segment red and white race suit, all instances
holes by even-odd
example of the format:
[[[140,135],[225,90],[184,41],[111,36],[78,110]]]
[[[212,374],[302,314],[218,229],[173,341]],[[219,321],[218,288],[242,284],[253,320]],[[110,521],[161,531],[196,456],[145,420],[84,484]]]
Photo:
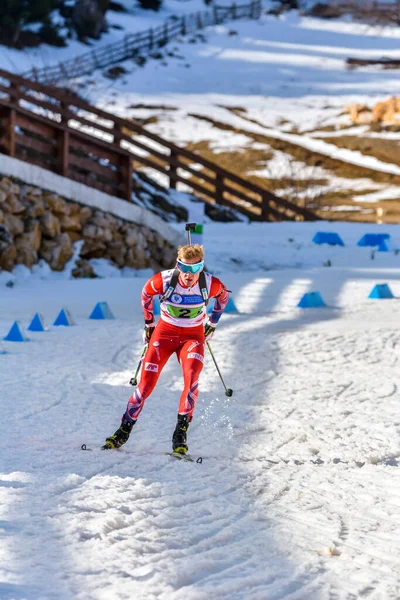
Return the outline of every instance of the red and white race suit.
[[[186,287],[180,278],[171,296],[160,303],[161,316],[151,338],[143,360],[139,385],[128,401],[125,417],[131,420],[137,419],[147,398],[153,390],[164,366],[172,354],[175,352],[183,370],[184,386],[180,399],[178,413],[192,417],[198,395],[198,380],[203,367],[205,338],[203,325],[206,318],[206,309],[198,282],[191,287]],[[174,270],[168,270],[156,274],[148,280],[142,291],[142,305],[146,322],[151,323],[154,319],[153,300],[156,295],[162,296],[168,288]],[[213,310],[209,317],[210,322],[216,325],[228,302],[229,292],[219,279],[205,272],[208,296],[215,299]]]

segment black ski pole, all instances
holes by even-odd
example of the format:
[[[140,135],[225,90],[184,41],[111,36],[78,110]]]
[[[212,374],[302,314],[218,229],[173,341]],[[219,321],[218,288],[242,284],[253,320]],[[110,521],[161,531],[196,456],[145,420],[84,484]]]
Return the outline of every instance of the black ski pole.
[[[147,348],[148,345],[146,344],[143,349],[136,371],[134,375],[130,380],[130,385],[135,386],[137,385],[137,379],[143,360],[144,356],[146,352]]]
[[[225,395],[230,398],[233,394],[233,390],[227,387],[225,383],[221,373],[214,355],[211,348],[210,344],[207,340],[206,342],[207,346],[212,358],[220,378],[225,389]]]

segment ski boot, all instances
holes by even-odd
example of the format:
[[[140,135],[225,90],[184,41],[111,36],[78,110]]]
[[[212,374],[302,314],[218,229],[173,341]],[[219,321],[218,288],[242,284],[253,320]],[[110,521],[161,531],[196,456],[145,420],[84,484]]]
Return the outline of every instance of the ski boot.
[[[102,446],[101,450],[115,449],[119,448],[128,441],[132,428],[136,421],[126,419],[125,415],[124,415],[120,426],[111,437],[106,438],[106,443]]]
[[[187,440],[187,430],[189,426],[190,422],[190,417],[186,415],[182,415],[178,414],[178,419],[176,427],[173,434],[172,441],[172,447],[174,452],[185,455],[188,451]]]

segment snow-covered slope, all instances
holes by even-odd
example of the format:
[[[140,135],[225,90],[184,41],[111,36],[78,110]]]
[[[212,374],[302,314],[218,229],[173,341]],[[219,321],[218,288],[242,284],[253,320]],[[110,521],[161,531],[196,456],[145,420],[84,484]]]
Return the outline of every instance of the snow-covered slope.
[[[400,594],[399,566],[398,461],[400,454],[398,409],[399,299],[377,301],[367,298],[374,284],[388,282],[395,296],[400,296],[400,254],[355,246],[364,233],[389,232],[395,249],[400,241],[399,229],[355,224],[210,224],[205,227],[206,264],[231,288],[240,314],[225,314],[211,345],[233,397],[226,398],[210,356],[206,360],[195,418],[188,432],[191,454],[203,457],[203,464],[176,463],[166,456],[174,426],[181,382],[179,364],[171,358],[127,445],[117,452],[102,453],[96,448],[117,426],[131,390],[127,383],[140,355],[142,322],[139,298],[143,277],[75,281],[57,278],[17,277],[13,288],[0,283],[0,333],[4,336],[15,318],[25,327],[34,311],[40,311],[50,325],[63,305],[69,307],[77,326],[29,334],[29,343],[3,343],[4,355],[0,355],[0,391],[2,399],[0,477],[0,599],[115,600],[120,599],[217,600],[324,600],[357,598],[396,600]],[[317,229],[338,231],[346,247],[316,247],[311,241]],[[320,290],[328,308],[300,310],[295,305],[306,290]],[[96,301],[107,300],[117,319],[98,323],[87,318]],[[83,441],[94,451],[81,452]],[[333,267],[322,266],[329,258]]]
[[[302,16],[294,10],[277,17],[264,14],[259,21],[241,21],[210,28],[200,34],[177,40],[147,59],[144,66],[130,60],[121,64],[126,73],[114,81],[98,73],[75,82],[77,88],[91,101],[124,117],[143,119],[148,129],[178,144],[207,144],[215,153],[254,150],[265,150],[266,157],[246,174],[267,178],[326,179],[325,191],[353,191],[353,200],[375,201],[369,194],[376,188],[380,199],[400,197],[400,186],[391,187],[372,180],[371,173],[366,171],[363,179],[356,175],[348,177],[322,169],[310,177],[305,162],[271,148],[271,140],[279,140],[314,153],[370,170],[398,175],[400,166],[350,149],[342,148],[318,137],[330,136],[329,130],[337,128],[343,134],[351,125],[349,114],[344,114],[345,106],[356,103],[369,106],[398,93],[398,79],[395,71],[383,70],[378,66],[352,71],[347,68],[346,60],[349,56],[379,58],[383,56],[399,58],[399,28],[349,22],[345,20],[324,20]],[[400,140],[400,133],[391,133],[391,140]],[[282,189],[278,192],[287,197],[288,190]],[[365,128],[358,134],[368,136]],[[309,191],[318,195],[318,189]]]

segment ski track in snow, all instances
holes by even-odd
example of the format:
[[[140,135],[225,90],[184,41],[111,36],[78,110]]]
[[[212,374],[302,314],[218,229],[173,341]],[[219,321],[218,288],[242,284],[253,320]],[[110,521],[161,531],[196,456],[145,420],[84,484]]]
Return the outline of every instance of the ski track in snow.
[[[31,335],[32,341],[3,356],[2,389],[7,391],[3,412],[4,436],[10,441],[3,448],[3,475],[0,479],[0,552],[7,560],[1,569],[0,598],[89,599],[131,598],[190,599],[377,598],[399,598],[399,502],[398,469],[375,463],[399,455],[397,409],[399,333],[391,328],[334,328],[330,313],[320,313],[314,324],[295,312],[276,316],[225,316],[213,345],[222,371],[235,392],[233,399],[225,399],[210,360],[206,364],[196,418],[190,429],[191,452],[204,457],[203,465],[172,462],[166,455],[174,425],[180,378],[178,365],[171,359],[128,444],[119,452],[101,453],[96,447],[117,425],[130,392],[128,376],[140,352],[140,323],[78,321],[78,326]],[[95,448],[91,453],[78,450],[82,441]],[[367,462],[361,469],[354,467],[355,460]],[[320,458],[326,462],[320,466],[310,461]],[[332,463],[337,457],[347,462]]]
[[[144,282],[140,278],[86,281],[20,282],[0,294],[1,330],[5,332],[16,314],[24,324],[41,304],[47,321],[64,305],[70,307],[78,326],[30,334],[28,344],[2,344],[8,353],[0,356],[3,442],[0,467],[0,599],[69,600],[157,599],[166,600],[397,600],[400,596],[399,566],[400,558],[399,415],[398,408],[400,337],[398,300],[378,302],[366,299],[373,284],[384,277],[396,295],[400,288],[396,254],[377,255],[371,268],[370,249],[364,249],[365,268],[252,270],[254,256],[245,253],[263,227],[230,226],[224,230],[225,250],[230,253],[230,230],[235,242],[230,257],[241,247],[242,271],[223,276],[243,314],[224,315],[212,345],[221,370],[234,396],[226,398],[211,359],[207,356],[195,418],[189,430],[190,454],[203,457],[203,464],[180,463],[166,456],[175,424],[181,381],[179,364],[171,357],[128,442],[119,452],[100,452],[99,445],[116,429],[132,388],[127,384],[142,351],[140,304],[132,305]],[[282,259],[296,262],[306,255],[320,265],[328,251],[334,264],[360,258],[362,249],[352,249],[349,238],[359,239],[360,226],[334,225],[349,246],[327,250],[304,244],[321,224],[284,224],[278,245],[278,228],[271,225],[257,244],[261,262],[274,250]],[[321,289],[329,308],[300,312],[295,305],[306,289]],[[94,297],[108,300],[118,319],[98,323],[87,319]],[[208,258],[217,265],[218,247],[209,224]],[[82,453],[82,442],[94,450]]]

